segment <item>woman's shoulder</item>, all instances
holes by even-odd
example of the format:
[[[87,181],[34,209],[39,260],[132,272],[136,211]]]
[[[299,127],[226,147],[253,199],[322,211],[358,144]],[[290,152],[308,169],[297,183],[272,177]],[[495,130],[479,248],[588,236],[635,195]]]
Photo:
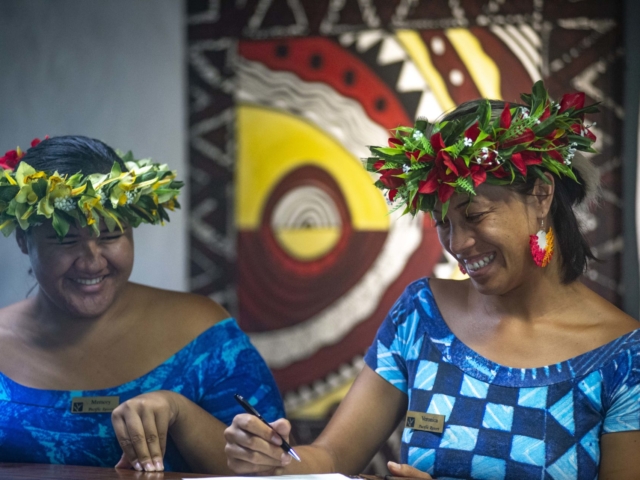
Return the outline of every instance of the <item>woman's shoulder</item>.
[[[193,339],[213,326],[231,317],[227,310],[216,302],[204,296],[191,293],[173,291],[137,284],[130,284],[139,305],[144,311],[146,316],[153,319],[154,324],[160,323],[168,330]]]

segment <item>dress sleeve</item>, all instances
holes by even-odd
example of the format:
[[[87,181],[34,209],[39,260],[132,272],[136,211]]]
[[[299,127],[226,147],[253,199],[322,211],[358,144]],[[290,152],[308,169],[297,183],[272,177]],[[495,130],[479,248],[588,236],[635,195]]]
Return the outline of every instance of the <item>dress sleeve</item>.
[[[603,429],[603,433],[610,433],[640,430],[640,352],[636,349],[627,351],[624,356],[615,362],[615,372],[611,386],[605,384],[606,395],[609,399],[609,407],[606,412]]]
[[[383,378],[404,393],[408,391],[407,383],[408,377],[407,360],[411,355],[411,349],[414,344],[418,323],[418,313],[414,307],[413,295],[408,287],[391,309],[378,331],[375,339],[365,356],[365,363]]]
[[[236,415],[245,412],[234,399],[234,394],[239,394],[249,401],[268,422],[285,416],[282,400],[273,376],[262,357],[252,344],[246,334],[240,330],[235,321],[228,319],[223,327],[215,334],[214,341],[209,343],[207,350],[195,358],[195,362],[202,362],[199,370],[199,380],[198,404],[228,426]]]

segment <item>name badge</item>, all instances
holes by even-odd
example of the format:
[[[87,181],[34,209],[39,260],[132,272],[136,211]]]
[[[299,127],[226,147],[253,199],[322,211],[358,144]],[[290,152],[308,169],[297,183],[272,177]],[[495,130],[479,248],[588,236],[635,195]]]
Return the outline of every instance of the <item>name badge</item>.
[[[437,433],[442,433],[444,429],[445,416],[443,415],[412,411],[408,411],[406,416],[405,427],[415,430]]]
[[[71,413],[77,414],[90,413],[111,413],[119,404],[119,396],[97,396],[95,397],[72,397],[71,402]]]

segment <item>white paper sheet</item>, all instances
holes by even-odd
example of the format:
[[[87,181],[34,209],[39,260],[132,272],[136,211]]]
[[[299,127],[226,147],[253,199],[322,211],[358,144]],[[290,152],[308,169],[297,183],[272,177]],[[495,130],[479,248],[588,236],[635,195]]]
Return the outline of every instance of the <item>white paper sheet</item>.
[[[271,476],[250,477],[257,480],[353,480],[351,478],[341,474],[312,474],[308,475],[293,475]],[[245,480],[249,477],[238,476],[232,477],[213,477],[203,478],[200,480]],[[192,480],[190,479],[182,479],[185,480]]]

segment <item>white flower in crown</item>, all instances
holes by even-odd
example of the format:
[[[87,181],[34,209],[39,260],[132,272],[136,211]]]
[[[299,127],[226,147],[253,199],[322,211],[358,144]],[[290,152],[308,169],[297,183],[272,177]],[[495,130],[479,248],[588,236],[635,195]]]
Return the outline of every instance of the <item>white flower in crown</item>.
[[[467,147],[469,147],[473,145],[473,140],[471,138],[465,137],[464,141],[464,145]]]
[[[419,130],[415,130],[412,135],[414,139],[418,140],[425,135],[420,131]]]
[[[69,197],[60,197],[54,199],[54,206],[55,208],[66,212],[70,212],[74,209],[76,205],[74,201]]]
[[[404,173],[408,173],[411,169],[410,165],[404,164],[402,168]]]

